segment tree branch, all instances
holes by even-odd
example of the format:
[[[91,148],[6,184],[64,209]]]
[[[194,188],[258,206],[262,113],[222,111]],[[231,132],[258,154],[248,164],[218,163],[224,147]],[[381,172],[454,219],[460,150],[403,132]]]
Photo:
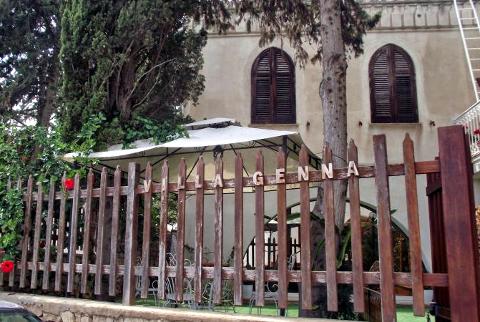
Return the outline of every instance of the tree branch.
[[[139,85],[141,84],[143,79],[150,73],[154,70],[170,62],[176,60],[173,58],[166,61],[160,63],[152,67],[147,71],[141,75],[129,94],[127,98],[128,99],[130,99]],[[146,96],[148,96],[151,91],[156,84],[158,83],[158,79],[157,79],[152,87],[148,92]],[[143,102],[145,98],[145,97],[140,101]],[[139,105],[140,104],[135,104],[135,106]]]
[[[161,78],[157,75],[156,79],[154,83],[151,87],[147,92],[145,96],[139,102],[132,106],[132,111],[136,109],[139,106],[149,97],[151,93],[158,83],[160,79]]]

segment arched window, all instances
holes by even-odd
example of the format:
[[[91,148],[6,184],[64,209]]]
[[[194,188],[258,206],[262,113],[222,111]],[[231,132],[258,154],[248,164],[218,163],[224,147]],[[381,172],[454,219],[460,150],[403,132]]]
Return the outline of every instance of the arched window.
[[[278,48],[272,47],[263,51],[256,59],[252,67],[251,77],[252,91],[251,120],[252,124],[277,123],[296,123],[295,94],[295,72],[292,60],[287,53]]]
[[[404,50],[397,46],[392,44],[388,44],[377,50],[372,57],[369,66],[370,86],[371,108],[371,120],[375,123],[399,123],[418,122],[418,114],[416,94],[415,73],[413,62],[410,57]]]

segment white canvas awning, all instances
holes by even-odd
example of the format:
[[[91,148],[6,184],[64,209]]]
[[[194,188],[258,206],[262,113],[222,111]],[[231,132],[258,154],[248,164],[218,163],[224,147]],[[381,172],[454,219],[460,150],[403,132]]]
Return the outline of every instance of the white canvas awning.
[[[303,141],[297,132],[255,128],[241,126],[232,119],[222,118],[216,118],[195,122],[185,125],[189,137],[180,138],[160,144],[155,144],[151,139],[135,141],[130,149],[122,149],[122,145],[115,145],[110,147],[105,151],[91,153],[89,157],[99,161],[99,165],[114,168],[119,165],[125,170],[129,162],[138,162],[143,170],[149,161],[154,167],[154,179],[158,179],[160,175],[160,166],[163,160],[168,159],[171,166],[175,167],[179,158],[185,158],[187,165],[188,174],[195,166],[199,156],[203,155],[206,165],[206,176],[213,172],[214,157],[219,153],[223,153],[225,178],[232,177],[234,162],[228,161],[238,153],[244,155],[245,171],[247,175],[255,172],[255,155],[258,149],[262,149],[265,160],[265,172],[274,172],[276,163],[276,153],[281,146],[286,151],[288,159],[292,159],[292,167],[296,166],[299,151]],[[311,164],[314,168],[318,168],[320,160],[311,153]],[[70,153],[63,156],[66,161],[73,162],[78,153]],[[171,175],[175,175],[175,171],[170,171]]]

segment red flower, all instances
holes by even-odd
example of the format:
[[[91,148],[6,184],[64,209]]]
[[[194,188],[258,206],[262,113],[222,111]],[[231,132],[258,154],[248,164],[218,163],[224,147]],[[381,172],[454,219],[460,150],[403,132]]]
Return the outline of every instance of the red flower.
[[[7,273],[11,272],[14,268],[14,263],[10,260],[4,260],[0,265],[0,269],[3,273]]]
[[[480,135],[480,129],[478,128],[474,130],[473,133],[475,135]]]
[[[66,190],[72,190],[74,187],[74,179],[70,178],[68,178],[64,180],[64,186]]]

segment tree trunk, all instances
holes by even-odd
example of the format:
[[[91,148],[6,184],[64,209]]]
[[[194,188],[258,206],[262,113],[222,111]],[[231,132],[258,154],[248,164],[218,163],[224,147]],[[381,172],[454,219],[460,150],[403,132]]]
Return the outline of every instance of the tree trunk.
[[[120,119],[122,123],[127,122],[131,120],[133,103],[132,100],[132,91],[135,85],[135,69],[136,67],[134,58],[129,58],[122,67],[120,71],[120,79],[118,79],[119,85],[117,94],[116,99],[116,105],[120,115]]]
[[[56,100],[57,86],[59,79],[59,65],[55,58],[47,62],[46,71],[44,80],[43,84],[41,84],[43,88],[40,94],[37,111],[37,125],[49,128],[51,118],[53,114],[56,110]],[[59,51],[57,47],[58,46],[54,46],[53,56],[58,58]]]
[[[346,90],[346,74],[347,66],[344,43],[342,35],[341,16],[340,2],[335,0],[329,0],[327,1],[320,1],[321,36],[322,42],[322,81],[320,85],[320,95],[322,103],[323,112],[324,136],[324,145],[329,145],[332,150],[334,167],[346,167],[347,153],[347,113]],[[334,185],[335,217],[335,221],[339,231],[342,231],[344,222],[347,182],[343,181],[336,181]]]
[[[334,168],[345,167],[347,163],[347,126],[346,83],[346,72],[347,66],[344,43],[342,35],[341,10],[340,2],[336,0],[319,0],[322,47],[322,79],[319,92],[322,104],[324,131],[324,145],[328,145],[332,150]],[[311,225],[312,247],[312,270],[325,270],[325,248],[318,245],[324,240],[324,221],[314,220]],[[345,214],[347,181],[335,181],[334,186],[334,198],[335,222],[339,233],[343,229]],[[326,316],[326,285],[316,285],[312,291],[312,301],[317,309],[314,311],[300,310],[300,316],[321,317]],[[318,217],[323,218],[323,187],[319,186],[314,212]]]
[[[36,126],[44,127],[48,129],[50,126],[50,121],[53,114],[56,110],[56,94],[58,78],[58,65],[55,63],[49,67],[48,75],[45,79],[42,85],[42,90],[39,95],[38,99],[36,115]],[[38,162],[38,157],[41,152],[41,145],[36,145],[29,161]]]
[[[56,86],[58,72],[55,69],[54,75],[52,75],[45,85],[43,105],[41,107],[39,103],[38,109],[37,120],[37,125],[42,126],[48,128],[50,124],[51,117],[55,110],[55,106]]]

